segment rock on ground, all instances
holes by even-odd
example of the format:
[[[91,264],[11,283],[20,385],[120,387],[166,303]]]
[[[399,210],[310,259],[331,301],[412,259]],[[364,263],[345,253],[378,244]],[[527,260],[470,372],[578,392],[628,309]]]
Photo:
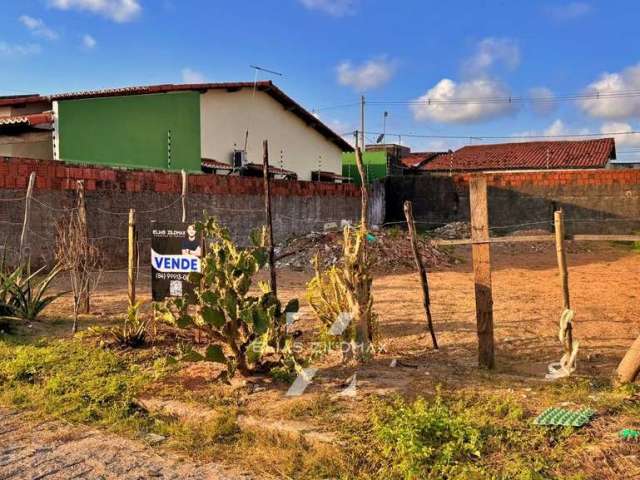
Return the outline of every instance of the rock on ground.
[[[24,414],[0,409],[0,480],[63,480],[80,479],[103,480],[122,479],[126,480],[159,479],[192,480],[246,480],[250,477],[234,475],[215,464],[198,464],[181,461],[178,457],[162,452],[157,452],[144,444],[88,428],[68,425],[58,421],[35,423],[27,419]]]

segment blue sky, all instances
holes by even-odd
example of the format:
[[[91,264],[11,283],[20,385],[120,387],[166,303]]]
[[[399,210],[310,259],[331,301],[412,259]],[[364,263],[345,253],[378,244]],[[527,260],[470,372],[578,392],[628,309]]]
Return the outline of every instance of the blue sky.
[[[285,73],[283,77],[271,77],[280,87],[340,133],[358,128],[359,110],[355,104],[363,93],[367,99],[367,129],[371,141],[382,128],[383,111],[388,111],[387,132],[404,134],[400,141],[417,149],[441,149],[489,141],[488,136],[539,135],[576,135],[640,130],[640,95],[640,65],[639,35],[640,3],[635,0],[601,1],[500,1],[276,0],[232,1],[198,0],[1,0],[0,59],[3,64],[0,95],[30,92],[46,93],[158,83],[253,80],[252,63]],[[640,133],[616,137],[620,158],[628,159],[640,145]],[[465,139],[419,138],[408,135],[461,136]]]

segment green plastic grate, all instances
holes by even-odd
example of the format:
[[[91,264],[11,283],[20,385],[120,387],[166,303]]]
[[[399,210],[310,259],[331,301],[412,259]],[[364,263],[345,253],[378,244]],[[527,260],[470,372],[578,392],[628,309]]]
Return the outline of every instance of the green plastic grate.
[[[638,442],[640,439],[640,431],[633,429],[628,428],[621,430],[618,434],[621,440],[626,441],[634,442]]]
[[[534,421],[535,424],[543,426],[567,426],[580,427],[590,422],[591,419],[596,412],[592,409],[588,408],[584,408],[577,410],[572,410],[554,407],[550,407],[541,413]]]

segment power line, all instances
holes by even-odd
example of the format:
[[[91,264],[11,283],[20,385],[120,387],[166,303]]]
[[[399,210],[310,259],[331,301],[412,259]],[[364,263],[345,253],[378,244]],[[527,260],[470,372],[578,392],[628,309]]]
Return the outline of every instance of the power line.
[[[505,135],[501,136],[491,135],[448,135],[426,134],[404,133],[397,133],[387,132],[386,136],[398,137],[417,138],[444,139],[472,140],[503,139],[543,138],[592,138],[640,134],[640,131],[625,131],[623,132],[595,133],[547,135],[543,134],[537,135]],[[377,131],[367,131],[366,134],[372,136],[377,136],[383,132]],[[341,136],[353,135],[353,131],[338,134]]]

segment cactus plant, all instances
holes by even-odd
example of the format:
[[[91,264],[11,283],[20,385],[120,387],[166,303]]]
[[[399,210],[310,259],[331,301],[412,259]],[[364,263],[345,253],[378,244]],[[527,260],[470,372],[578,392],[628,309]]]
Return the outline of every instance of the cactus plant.
[[[314,260],[315,276],[307,286],[307,298],[318,319],[322,322],[325,330],[329,329],[342,312],[350,313],[352,321],[342,334],[342,341],[347,342],[352,345],[352,349],[343,349],[343,360],[348,360],[357,352],[361,359],[366,359],[370,353],[369,345],[377,338],[377,318],[372,308],[373,304],[373,298],[371,293],[372,279],[369,273],[370,266],[366,252],[366,230],[361,228],[355,229],[349,226],[345,226],[343,234],[344,239],[343,250],[343,256],[340,265],[331,267],[322,273],[317,259]]]
[[[296,299],[290,300],[284,310],[265,282],[259,282],[260,294],[254,295],[250,294],[254,276],[267,264],[267,254],[265,229],[251,233],[253,247],[240,249],[232,240],[228,230],[219,225],[212,217],[196,224],[196,228],[210,243],[203,253],[201,272],[190,274],[189,279],[194,285],[194,292],[179,298],[168,300],[160,309],[162,319],[177,327],[198,329],[211,341],[203,354],[188,348],[182,358],[193,361],[209,361],[222,363],[227,366],[227,377],[232,376],[236,369],[245,375],[268,369],[284,363],[293,366],[292,340],[286,330],[286,314],[297,312],[299,303]]]

